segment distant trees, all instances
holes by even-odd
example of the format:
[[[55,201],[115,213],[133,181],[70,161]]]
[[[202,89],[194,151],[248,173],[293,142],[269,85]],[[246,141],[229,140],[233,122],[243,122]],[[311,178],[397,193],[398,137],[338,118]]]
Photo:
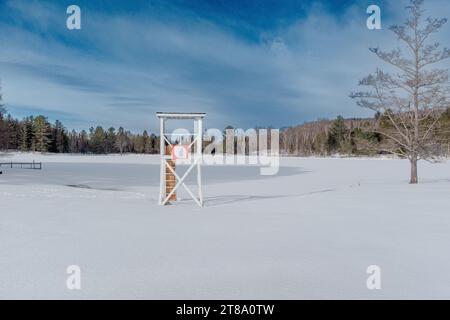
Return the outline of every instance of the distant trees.
[[[146,130],[141,134],[133,134],[122,127],[121,126],[116,134],[115,128],[111,127],[106,130],[101,126],[93,127],[89,129],[89,135],[85,130],[68,132],[60,120],[56,120],[52,125],[44,115],[26,117],[21,120],[15,119],[10,115],[8,115],[3,100],[2,92],[0,87],[0,150],[11,150],[59,153],[85,153],[104,154],[120,152],[122,154],[126,152],[137,153],[159,153],[159,143],[158,138],[153,134],[149,135]]]
[[[105,154],[121,152],[142,153],[152,154],[159,153],[158,138],[153,134],[149,136],[146,130],[141,134],[133,134],[121,127],[117,133],[112,126],[106,132],[100,125],[95,128],[90,128],[89,133],[84,130],[78,132],[73,130],[69,133],[62,123],[58,120],[51,125],[47,118],[41,115],[34,117],[30,116],[20,120],[15,119],[8,115],[6,117],[2,110],[0,121],[0,150],[9,150],[30,151],[60,153],[82,153]]]
[[[374,125],[376,119],[344,119],[341,115],[334,120],[320,120],[303,124],[295,127],[287,128],[281,131],[280,136],[280,151],[285,154],[289,154],[303,156],[310,156],[314,155],[321,156],[325,156],[333,154],[352,155],[356,155],[365,154],[370,155],[374,153],[363,146],[367,143],[375,139],[372,135],[363,133],[365,129]]]
[[[419,160],[431,160],[439,153],[439,149],[442,145],[438,138],[445,127],[442,123],[443,114],[450,106],[450,88],[448,84],[448,70],[433,68],[435,64],[444,60],[450,58],[450,48],[441,49],[439,43],[429,41],[432,35],[438,32],[448,20],[428,18],[424,21],[423,16],[424,12],[422,8],[423,0],[411,0],[411,4],[406,8],[410,15],[404,25],[394,25],[389,28],[404,45],[409,55],[405,55],[399,48],[389,52],[382,51],[377,48],[371,50],[376,56],[395,69],[395,73],[389,73],[379,70],[360,81],[360,85],[367,87],[369,91],[353,92],[352,97],[358,99],[358,105],[376,111],[379,115],[378,124],[374,129],[385,138],[385,143],[378,145],[380,149],[409,159],[411,165],[410,184],[418,184],[418,170],[417,165]]]
[[[6,109],[4,104],[3,103],[2,89],[0,85],[0,119],[3,119],[3,117],[6,113]]]
[[[142,134],[133,134],[121,127],[117,132],[112,126],[107,131],[100,126],[90,128],[89,133],[84,130],[78,132],[74,130],[68,132],[60,120],[50,124],[45,116],[27,117],[21,120],[14,119],[9,115],[5,115],[0,123],[5,130],[0,137],[0,141],[6,141],[6,143],[0,146],[0,150],[40,151],[45,152],[63,153],[104,154],[125,152],[136,153],[155,154],[159,153],[159,137],[144,130]],[[336,154],[349,155],[372,155],[385,153],[380,146],[387,143],[387,138],[374,132],[378,131],[377,127],[386,125],[385,115],[377,115],[376,118],[360,119],[345,119],[340,116],[334,120],[320,120],[281,130],[280,135],[280,150],[281,154],[301,156],[324,156]],[[440,127],[448,129],[440,131],[439,136],[435,137],[440,146],[440,153],[450,155],[450,108],[443,115],[439,123]]]
[[[91,127],[87,133],[84,129],[78,132],[74,130],[68,132],[62,123],[58,120],[51,124],[45,116],[40,115],[36,117],[31,116],[18,120],[7,114],[1,99],[1,90],[0,92],[0,150],[13,150],[64,153],[64,152],[90,154],[127,153],[138,153],[155,154],[159,153],[159,137],[144,130],[141,134],[135,134],[120,127],[117,132],[112,126],[106,130],[101,126]],[[388,114],[381,112],[376,113],[374,118],[360,119],[345,119],[340,116],[334,120],[320,120],[303,124],[298,126],[282,129],[280,133],[280,154],[303,156],[324,156],[336,154],[349,155],[370,155],[387,153],[383,147],[391,143],[388,137],[379,133],[383,130],[392,130],[393,125]],[[432,130],[431,136],[438,147],[432,150],[434,155],[450,154],[450,108],[441,114],[435,126],[438,130]],[[226,129],[233,129],[229,125]]]
[[[6,114],[6,109],[4,104],[3,103],[2,89],[0,84],[0,148],[4,148],[7,146],[8,142],[8,136],[7,138],[8,132],[6,126],[5,127],[4,117]]]
[[[444,129],[440,130],[438,135],[436,137],[442,147],[441,152],[441,154],[445,154],[450,155],[450,108],[446,110],[446,111],[442,116],[439,126]]]
[[[389,139],[378,132],[383,129],[378,128],[389,123],[385,115],[376,115],[376,118],[358,119],[345,119],[340,116],[333,120],[319,120],[288,128],[284,128],[280,133],[280,150],[281,154],[301,156],[326,156],[336,154],[351,156],[367,155],[368,156],[387,154],[392,153],[384,150],[384,146],[390,143]],[[434,136],[435,142],[437,146],[435,150],[435,156],[450,156],[450,107],[441,117],[438,126],[440,127],[439,134]]]

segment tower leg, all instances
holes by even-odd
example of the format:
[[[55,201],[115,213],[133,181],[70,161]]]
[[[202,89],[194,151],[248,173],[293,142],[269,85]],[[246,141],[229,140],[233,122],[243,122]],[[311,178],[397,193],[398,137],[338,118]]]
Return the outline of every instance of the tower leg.
[[[198,191],[199,201],[202,207],[203,205],[202,183],[201,165],[202,167],[202,156],[203,140],[203,136],[202,119],[197,119],[196,133],[197,135],[197,157],[198,161],[197,166],[197,177]]]
[[[175,187],[176,183],[176,177],[173,172],[175,172],[176,168],[176,161],[171,159],[167,159],[166,161],[165,174],[165,196],[163,197],[167,197],[170,193],[173,193],[172,194],[169,200],[172,201],[176,201],[177,197],[176,192],[172,192],[172,191]],[[166,155],[170,157],[172,150],[172,146],[168,145],[167,147],[166,145]]]
[[[161,159],[160,164],[160,188],[159,201],[159,205],[162,205],[164,199],[166,186],[165,185],[165,166],[166,168],[165,159],[165,143],[164,139],[165,121],[162,117],[160,120],[160,155]]]

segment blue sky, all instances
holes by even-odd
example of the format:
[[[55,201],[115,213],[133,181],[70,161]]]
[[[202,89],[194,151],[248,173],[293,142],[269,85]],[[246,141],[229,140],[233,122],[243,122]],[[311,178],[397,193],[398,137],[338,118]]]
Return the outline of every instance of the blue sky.
[[[100,124],[104,126],[124,126],[134,131],[157,130],[156,111],[207,111],[207,126],[221,128],[229,124],[243,128],[271,125],[276,127],[292,125],[320,118],[333,118],[340,114],[347,117],[371,115],[368,111],[358,108],[348,95],[356,86],[359,79],[383,65],[367,51],[369,47],[391,48],[397,45],[396,39],[385,27],[390,24],[403,22],[405,1],[345,0],[328,1],[284,0],[211,1],[181,0],[164,1],[78,0],[66,1],[0,0],[0,76],[7,108],[14,116],[21,117],[32,114],[45,114],[52,120],[59,119],[70,129],[84,129]],[[383,30],[370,32],[366,27],[366,9],[371,3],[381,6]],[[71,4],[80,5],[82,12],[82,30],[72,32],[66,28],[66,7]],[[450,17],[450,0],[428,0],[426,4],[429,14],[440,17],[447,12]],[[439,39],[449,39],[450,29],[448,24]]]

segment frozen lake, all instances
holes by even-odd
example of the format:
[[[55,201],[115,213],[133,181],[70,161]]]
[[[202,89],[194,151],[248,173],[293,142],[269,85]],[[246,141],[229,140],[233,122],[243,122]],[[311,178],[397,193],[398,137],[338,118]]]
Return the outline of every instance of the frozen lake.
[[[244,299],[361,298],[450,298],[450,162],[436,164],[420,163],[421,184],[414,186],[408,184],[408,162],[399,160],[337,159],[283,159],[279,174],[275,176],[261,176],[257,167],[218,166],[204,168],[204,184],[205,208],[199,208],[190,200],[185,199],[171,206],[161,207],[157,205],[159,170],[158,156],[45,156],[29,154],[15,154],[0,157],[0,161],[43,161],[43,171],[4,168],[0,179],[0,298],[51,298],[74,299],[109,298]],[[66,288],[66,268],[70,265],[80,265],[82,290],[72,292]],[[377,264],[381,269],[382,290],[368,290],[366,286],[366,268]]]
[[[39,170],[32,172],[23,169],[3,167],[4,175],[0,181],[1,184],[16,185],[33,185],[40,184],[44,185],[75,186],[79,185],[94,189],[122,191],[138,187],[159,186],[159,175],[160,165],[151,163],[149,164],[138,164],[96,163],[44,163],[44,170]],[[233,182],[237,179],[244,180],[264,180],[281,176],[289,176],[302,173],[302,168],[286,167],[280,168],[279,173],[275,176],[261,176],[259,173],[259,167],[253,166],[204,166],[202,172],[203,179],[202,181],[204,185],[215,184],[227,182]],[[187,177],[187,183],[196,183],[195,169],[194,174]],[[179,166],[180,172],[183,172],[188,168],[185,166]]]

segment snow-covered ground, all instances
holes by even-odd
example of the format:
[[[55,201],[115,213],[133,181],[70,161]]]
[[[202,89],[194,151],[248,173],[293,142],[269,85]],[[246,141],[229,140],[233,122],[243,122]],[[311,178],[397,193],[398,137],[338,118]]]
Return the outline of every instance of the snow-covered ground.
[[[342,298],[450,298],[450,162],[436,164],[420,163],[421,184],[414,186],[408,184],[408,162],[400,160],[286,158],[282,160],[279,174],[275,176],[260,176],[258,168],[229,166],[204,167],[205,208],[199,208],[190,200],[183,200],[171,206],[161,207],[157,205],[159,170],[158,156],[57,156],[30,154],[0,155],[0,161],[43,161],[43,171],[4,168],[0,180],[0,298],[51,298],[74,299],[98,298],[261,299]],[[81,269],[81,291],[71,291],[66,288],[66,267],[77,264]],[[381,269],[381,290],[368,290],[366,286],[368,265],[378,265]]]

